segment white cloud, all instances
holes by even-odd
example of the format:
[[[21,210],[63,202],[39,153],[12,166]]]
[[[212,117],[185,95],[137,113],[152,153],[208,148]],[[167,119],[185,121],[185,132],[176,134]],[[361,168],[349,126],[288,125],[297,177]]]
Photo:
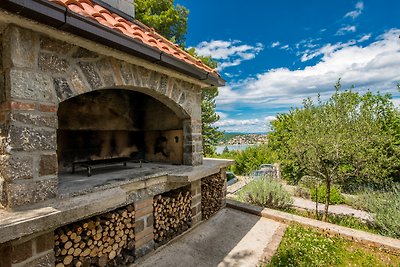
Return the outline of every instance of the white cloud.
[[[364,35],[357,40],[357,42],[362,42],[366,41],[370,39],[372,35],[370,34],[366,34]]]
[[[288,50],[289,49],[289,45],[284,45],[279,48],[283,50]]]
[[[377,38],[373,43],[363,46],[353,40],[345,43],[327,44],[315,52],[322,56],[321,60],[314,65],[297,70],[291,70],[287,68],[278,68],[259,74],[254,78],[247,79],[238,84],[230,85],[220,88],[220,93],[217,99],[217,103],[219,110],[250,107],[254,110],[259,108],[278,109],[286,109],[292,106],[299,106],[305,97],[316,96],[318,92],[324,97],[328,97],[333,91],[333,86],[339,78],[342,78],[343,88],[348,88],[354,84],[359,91],[369,89],[384,92],[396,92],[396,84],[400,79],[400,41],[398,37],[400,33],[400,29],[392,29]]]
[[[312,50],[308,49],[303,53],[301,57],[301,61],[304,62],[312,59],[316,57],[321,55],[328,56],[337,51],[343,48],[348,47],[355,44],[357,42],[354,40],[348,40],[350,41],[344,43],[340,42],[333,44],[328,43],[320,48]]]
[[[338,30],[335,35],[342,36],[340,35],[344,35],[351,32],[355,32],[356,30],[356,26],[352,25],[353,26],[349,25],[346,25],[348,26],[345,26],[339,29]]]
[[[202,56],[210,56],[215,59],[219,62],[218,71],[228,67],[240,65],[242,61],[253,59],[260,52],[264,49],[264,45],[261,43],[256,43],[254,46],[250,45],[244,44],[239,40],[228,41],[218,40],[213,40],[209,42],[204,41],[198,44],[195,48],[197,53]]]
[[[271,45],[271,48],[274,48],[280,45],[280,42],[279,41],[275,41],[277,42],[273,42]]]
[[[349,17],[353,19],[354,19],[361,15],[364,8],[364,3],[362,1],[358,1],[360,2],[357,2],[355,6],[355,10],[351,11],[347,13],[346,13],[344,17],[347,18],[345,17]]]

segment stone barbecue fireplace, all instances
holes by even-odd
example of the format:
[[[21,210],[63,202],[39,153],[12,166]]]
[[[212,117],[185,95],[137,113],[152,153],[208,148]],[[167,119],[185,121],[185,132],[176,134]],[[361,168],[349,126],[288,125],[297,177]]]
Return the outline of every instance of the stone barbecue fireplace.
[[[120,11],[97,0],[38,0],[28,1],[6,0],[0,3],[0,266],[129,266],[133,261],[184,232],[224,207],[226,190],[226,167],[233,163],[226,160],[202,159],[201,88],[225,84],[220,75],[149,28]]]
[[[83,94],[60,103],[58,110],[57,149],[59,172],[69,171],[74,163],[101,160],[105,162],[109,159],[127,158],[147,162],[161,162],[179,165],[183,164],[183,121],[189,117],[182,110],[177,114],[167,106],[155,98],[141,92],[119,89],[106,89]]]

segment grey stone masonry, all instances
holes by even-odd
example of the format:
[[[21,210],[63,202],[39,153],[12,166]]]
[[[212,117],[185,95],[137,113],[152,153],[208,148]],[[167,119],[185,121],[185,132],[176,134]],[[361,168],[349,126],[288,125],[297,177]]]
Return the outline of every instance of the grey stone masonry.
[[[107,89],[124,89],[144,93],[160,101],[172,110],[184,123],[183,161],[185,165],[202,165],[201,112],[201,90],[200,86],[136,65],[105,55],[99,54],[77,46],[42,35],[31,30],[12,25],[8,25],[1,36],[2,46],[1,53],[2,59],[0,74],[0,160],[2,168],[0,170],[0,206],[11,208],[34,203],[57,197],[58,193],[57,152],[57,134],[58,122],[57,113],[59,103],[68,99],[91,91]]]
[[[49,232],[44,234],[36,235],[38,234],[25,237],[19,240],[17,240],[4,244],[0,244],[0,266],[5,267],[34,266],[49,267],[54,266],[55,259],[54,252],[54,237],[53,232]]]
[[[201,209],[201,180],[198,180],[191,183],[191,187],[192,201],[191,205],[192,223],[192,227],[196,225],[201,222],[202,218]]]
[[[140,257],[154,250],[154,239],[153,228],[154,230],[153,224],[154,220],[153,213],[153,198],[151,197],[146,199],[141,200],[134,203],[135,209],[135,251],[136,257]]]

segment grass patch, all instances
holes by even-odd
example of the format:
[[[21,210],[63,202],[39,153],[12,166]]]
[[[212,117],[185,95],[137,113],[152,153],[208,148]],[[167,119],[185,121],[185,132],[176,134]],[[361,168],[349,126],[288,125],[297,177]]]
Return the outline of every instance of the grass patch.
[[[318,266],[400,266],[400,257],[380,250],[376,248],[372,248],[366,247],[358,243],[353,242],[337,237],[333,237],[315,230],[305,228],[297,224],[293,224],[288,227],[277,251],[270,263],[266,265],[270,267],[285,266],[300,266],[298,267]]]
[[[329,214],[327,222],[338,225],[350,228],[364,231],[376,234],[377,234],[381,233],[379,231],[374,224],[362,221],[361,219],[348,215],[341,215]],[[309,218],[313,219],[317,219],[316,216],[315,211],[302,210],[291,208],[292,209],[287,209],[283,210],[283,211],[300,216]],[[322,212],[319,217],[322,218]]]

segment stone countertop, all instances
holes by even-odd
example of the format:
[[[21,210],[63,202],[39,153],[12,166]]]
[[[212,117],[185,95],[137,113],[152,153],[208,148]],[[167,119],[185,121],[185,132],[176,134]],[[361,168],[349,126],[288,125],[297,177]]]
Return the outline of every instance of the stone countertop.
[[[31,234],[54,229],[60,226],[64,225],[132,203],[131,195],[142,189],[146,190],[151,187],[158,186],[158,190],[152,191],[150,189],[147,197],[152,197],[153,192],[161,193],[174,189],[180,185],[188,184],[191,182],[216,173],[221,169],[233,164],[233,160],[208,159],[204,159],[203,164],[199,166],[185,166],[163,165],[170,167],[161,171],[146,175],[131,177],[123,177],[119,180],[115,178],[106,180],[97,184],[92,180],[99,178],[94,175],[90,177],[85,176],[91,183],[87,186],[79,180],[67,179],[64,182],[62,175],[60,178],[60,194],[59,198],[54,199],[34,205],[28,206],[14,210],[0,210],[0,243],[2,243],[22,237]],[[73,191],[78,188],[82,190]],[[161,164],[153,164],[159,166]],[[68,189],[69,186],[73,187]]]

